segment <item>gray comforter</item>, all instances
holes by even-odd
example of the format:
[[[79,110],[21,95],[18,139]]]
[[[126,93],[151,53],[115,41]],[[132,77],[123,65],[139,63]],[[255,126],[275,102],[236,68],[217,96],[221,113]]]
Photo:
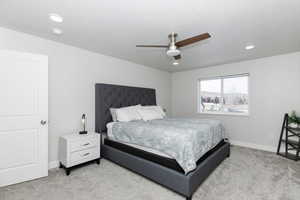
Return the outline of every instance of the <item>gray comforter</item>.
[[[219,120],[203,119],[171,118],[166,118],[159,120],[154,120],[146,122],[142,121],[122,122],[115,123],[112,127],[112,135],[114,140],[137,145],[154,149],[164,153],[175,159],[182,168],[187,173],[195,169],[197,160],[221,141],[225,137],[224,133],[224,129]]]

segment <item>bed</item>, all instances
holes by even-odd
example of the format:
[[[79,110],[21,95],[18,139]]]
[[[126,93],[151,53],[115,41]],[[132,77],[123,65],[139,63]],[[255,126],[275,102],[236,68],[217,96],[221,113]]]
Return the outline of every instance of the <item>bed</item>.
[[[188,200],[191,200],[193,194],[201,184],[209,175],[225,158],[230,156],[230,144],[224,139],[222,139],[197,160],[196,165],[192,170],[188,171],[183,169],[174,158],[164,154],[143,148],[137,145],[133,145],[123,142],[117,141],[107,136],[107,124],[112,121],[112,120],[109,108],[116,108],[140,104],[143,105],[156,105],[156,98],[155,89],[124,86],[105,84],[95,84],[95,100],[96,104],[95,109],[95,126],[96,132],[101,133],[101,157],[109,160],[117,164],[133,171],[182,195]]]

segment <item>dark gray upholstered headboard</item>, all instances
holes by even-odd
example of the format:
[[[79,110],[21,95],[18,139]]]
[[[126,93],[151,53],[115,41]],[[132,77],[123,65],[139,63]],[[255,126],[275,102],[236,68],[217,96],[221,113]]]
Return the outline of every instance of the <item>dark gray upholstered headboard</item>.
[[[106,132],[106,123],[113,121],[110,113],[109,108],[118,108],[122,107],[135,105],[139,104],[144,105],[156,105],[156,98],[155,89],[135,87],[106,84],[100,83],[95,85],[95,131],[99,133],[102,132]]]

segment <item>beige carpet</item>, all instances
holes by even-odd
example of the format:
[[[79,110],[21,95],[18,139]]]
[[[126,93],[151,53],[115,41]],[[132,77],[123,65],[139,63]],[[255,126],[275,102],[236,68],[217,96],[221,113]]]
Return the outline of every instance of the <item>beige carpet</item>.
[[[48,177],[28,182],[2,188],[0,188],[0,199],[5,200],[108,200],[184,200],[185,198],[125,169],[106,160],[102,160],[100,166],[93,164],[74,170],[69,177],[65,176],[64,171],[60,169],[51,170]],[[272,153],[237,147],[233,147],[231,157],[225,160],[202,185],[193,196],[193,200],[300,200],[300,162],[295,162],[279,157]]]

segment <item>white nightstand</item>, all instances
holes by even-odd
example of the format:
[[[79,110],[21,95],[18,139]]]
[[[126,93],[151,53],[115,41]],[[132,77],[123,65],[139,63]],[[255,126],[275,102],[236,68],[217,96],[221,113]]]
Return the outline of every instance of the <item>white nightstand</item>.
[[[88,132],[88,134],[81,135],[79,134],[73,134],[67,135],[60,137],[59,144],[59,154],[60,168],[64,168],[66,172],[67,175],[69,175],[72,168],[81,164],[86,163],[92,161],[96,161],[98,165],[99,163],[100,165],[100,134],[92,132]]]

